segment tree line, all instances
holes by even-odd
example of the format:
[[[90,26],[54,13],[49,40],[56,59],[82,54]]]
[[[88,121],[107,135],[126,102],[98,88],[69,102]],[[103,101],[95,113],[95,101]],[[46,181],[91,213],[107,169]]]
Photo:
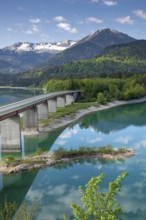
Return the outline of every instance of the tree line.
[[[138,98],[142,97],[146,95],[146,74],[142,74],[144,75],[136,75],[125,79],[109,78],[93,78],[73,79],[74,78],[68,79],[52,79],[45,83],[44,82],[43,89],[49,92],[59,91],[70,90],[81,90],[81,101],[95,101],[99,98],[101,102],[107,101],[108,102],[112,100],[118,99],[119,100],[125,100]]]

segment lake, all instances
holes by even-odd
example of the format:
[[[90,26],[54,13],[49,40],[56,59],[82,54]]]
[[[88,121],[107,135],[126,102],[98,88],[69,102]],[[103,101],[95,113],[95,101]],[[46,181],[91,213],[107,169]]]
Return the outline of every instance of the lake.
[[[113,180],[123,171],[127,171],[128,175],[122,183],[122,189],[118,196],[118,200],[127,214],[122,218],[125,220],[145,220],[146,212],[146,131],[146,103],[141,103],[116,107],[98,112],[92,113],[64,128],[52,133],[46,133],[27,137],[23,137],[23,150],[20,155],[23,157],[34,152],[38,147],[51,152],[61,146],[68,149],[71,148],[77,148],[81,146],[93,146],[98,147],[104,145],[110,144],[114,147],[129,147],[136,150],[136,154],[134,157],[123,160],[119,160],[118,162],[99,159],[84,159],[66,164],[60,164],[56,166],[19,174],[9,175],[4,175],[0,174],[0,203],[2,204],[6,195],[10,201],[15,201],[19,206],[24,201],[30,204],[34,201],[38,201],[40,205],[39,209],[39,213],[35,220],[63,220],[63,214],[66,213],[71,217],[70,202],[76,202],[80,203],[80,194],[77,188],[81,185],[85,185],[90,178],[103,172],[106,174],[104,181],[101,185],[102,190],[106,190],[109,181]],[[2,154],[1,157],[6,156]]]

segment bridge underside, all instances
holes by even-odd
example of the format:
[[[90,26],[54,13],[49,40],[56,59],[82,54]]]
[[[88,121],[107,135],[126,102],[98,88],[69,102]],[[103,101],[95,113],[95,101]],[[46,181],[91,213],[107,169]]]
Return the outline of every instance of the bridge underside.
[[[50,99],[44,101],[44,102],[36,104],[37,105],[32,105],[30,109],[26,109],[23,113],[23,129],[30,130],[35,130],[39,131],[39,127],[38,120],[48,118],[49,114],[49,112],[55,112],[57,111],[57,107],[65,107],[65,105],[67,105],[71,104],[76,100],[77,96],[78,93],[74,93],[70,94],[60,95]],[[11,116],[1,121],[0,122],[1,145],[1,150],[4,151],[20,151],[21,149],[21,134],[20,117],[18,113],[17,115],[13,116]]]

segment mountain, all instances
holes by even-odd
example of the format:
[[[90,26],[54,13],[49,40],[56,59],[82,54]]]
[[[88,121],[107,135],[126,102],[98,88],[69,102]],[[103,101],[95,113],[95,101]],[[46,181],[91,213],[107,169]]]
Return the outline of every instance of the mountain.
[[[90,59],[100,54],[101,51],[106,47],[112,45],[116,45],[128,43],[134,41],[135,39],[127,35],[112,29],[101,29],[103,30],[98,30],[92,34],[89,35],[82,39],[72,46],[66,50],[60,53],[59,53],[52,57],[48,59],[48,60],[45,64],[45,66],[55,66],[60,65],[64,63],[69,62],[76,60],[81,60]]]
[[[126,44],[109,46],[103,50],[101,54],[96,57],[92,59],[86,60],[75,61],[61,65],[60,66],[51,68],[49,67],[30,70],[24,73],[18,75],[13,79],[11,81],[13,86],[20,86],[41,85],[42,83],[46,83],[49,79],[53,78],[57,79],[78,78],[102,77],[119,78],[124,78],[129,77],[136,74],[146,73],[146,40],[137,40]]]
[[[36,43],[20,42],[15,44],[11,46],[6,47],[2,49],[0,49],[0,73],[11,74],[15,74],[32,68],[38,66],[38,65],[54,55],[68,48],[77,42],[69,40],[68,40],[64,41],[63,41],[52,43]]]

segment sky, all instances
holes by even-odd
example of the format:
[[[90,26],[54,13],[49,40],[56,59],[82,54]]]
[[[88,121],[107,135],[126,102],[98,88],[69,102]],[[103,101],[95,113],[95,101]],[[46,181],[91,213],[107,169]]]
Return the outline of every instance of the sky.
[[[57,42],[63,40],[78,40],[100,29],[109,28],[117,30],[137,39],[146,39],[146,0],[0,0],[0,49],[18,42],[29,42],[33,43],[48,42]]]

